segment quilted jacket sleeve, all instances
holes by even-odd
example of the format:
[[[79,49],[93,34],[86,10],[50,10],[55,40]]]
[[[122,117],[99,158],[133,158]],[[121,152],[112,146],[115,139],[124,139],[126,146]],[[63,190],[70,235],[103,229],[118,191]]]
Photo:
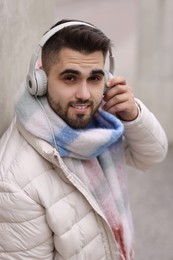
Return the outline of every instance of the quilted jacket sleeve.
[[[39,156],[36,151],[32,148],[20,134],[17,129],[14,120],[10,127],[3,136],[0,141],[0,258],[5,260],[9,259],[23,259],[21,260],[30,259],[34,260],[43,259],[48,260],[53,259],[54,250],[53,243],[52,231],[47,224],[45,213],[45,209],[41,204],[36,201],[34,201],[28,192],[33,186],[32,193],[37,194],[37,190],[34,187],[34,180],[39,178],[44,175],[44,171],[50,166],[42,160],[38,160]]]
[[[140,170],[145,171],[151,168],[155,164],[162,161],[165,157],[167,153],[168,145],[166,136],[164,131],[160,124],[156,118],[140,100],[136,99],[136,101],[140,109],[139,117],[135,120],[130,122],[123,122],[125,131],[124,130],[125,142],[125,150],[126,160],[127,164]]]

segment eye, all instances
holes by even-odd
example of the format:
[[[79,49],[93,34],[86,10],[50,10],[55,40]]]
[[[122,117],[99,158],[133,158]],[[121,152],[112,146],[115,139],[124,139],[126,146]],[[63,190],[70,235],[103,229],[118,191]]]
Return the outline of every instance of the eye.
[[[93,75],[88,79],[91,81],[97,82],[102,80],[103,76],[97,75]]]
[[[63,78],[67,81],[71,81],[69,82],[75,81],[76,77],[73,75],[67,75]]]

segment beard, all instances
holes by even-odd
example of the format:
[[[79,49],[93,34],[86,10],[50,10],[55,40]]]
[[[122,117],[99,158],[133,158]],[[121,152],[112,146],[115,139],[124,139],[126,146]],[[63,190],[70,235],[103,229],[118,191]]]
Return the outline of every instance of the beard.
[[[77,101],[69,102],[66,106],[62,106],[60,103],[56,103],[49,94],[48,96],[48,100],[49,104],[55,113],[65,121],[67,125],[68,125],[72,128],[76,129],[85,128],[92,120],[100,105],[102,101],[97,105],[94,105],[94,103],[95,102],[86,100],[78,99]],[[70,113],[69,111],[72,104],[81,104],[85,105],[86,103],[87,105],[89,104],[90,113]]]

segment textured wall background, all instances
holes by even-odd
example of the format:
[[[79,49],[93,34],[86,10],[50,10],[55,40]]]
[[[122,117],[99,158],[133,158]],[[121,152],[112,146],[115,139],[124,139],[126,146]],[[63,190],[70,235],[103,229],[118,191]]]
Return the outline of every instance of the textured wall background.
[[[50,25],[62,18],[74,18],[81,19],[92,22],[100,28],[111,38],[115,45],[116,74],[124,75],[139,97],[146,103],[157,116],[166,130],[170,142],[173,142],[172,120],[173,104],[173,32],[172,28],[173,20],[173,0],[167,0],[84,0],[0,0],[0,135],[3,133],[13,115],[13,109],[14,95],[20,83],[25,77],[32,52],[40,37]],[[136,240],[136,260],[158,260],[162,259],[167,260],[172,260],[173,223],[172,219],[173,211],[172,196],[173,176],[172,172],[173,166],[173,147],[170,146],[169,152],[165,161],[157,166],[147,174],[143,174],[133,170],[129,174],[129,192],[135,228]]]
[[[170,143],[173,143],[173,130],[172,132],[173,124],[172,120],[173,106],[173,36],[173,1],[169,0],[153,0],[151,1],[139,0],[138,12],[137,16],[138,25],[137,36],[138,40],[137,47],[137,65],[135,90],[137,94],[148,106],[159,119],[166,131]]]
[[[0,69],[0,137],[8,125],[13,115],[14,95],[20,83],[25,77],[32,52],[41,36],[45,30],[45,28],[49,28],[49,27],[52,22],[52,18],[53,2],[45,0],[37,1],[31,0],[27,1],[19,0],[0,0]]]

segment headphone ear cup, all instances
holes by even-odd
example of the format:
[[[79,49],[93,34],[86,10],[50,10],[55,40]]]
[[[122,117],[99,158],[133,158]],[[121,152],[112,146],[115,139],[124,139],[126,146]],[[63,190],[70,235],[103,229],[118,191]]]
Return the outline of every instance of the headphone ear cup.
[[[36,69],[35,72],[35,77],[37,86],[37,90],[35,95],[38,96],[42,96],[46,94],[47,92],[47,77],[45,71],[41,69]]]

